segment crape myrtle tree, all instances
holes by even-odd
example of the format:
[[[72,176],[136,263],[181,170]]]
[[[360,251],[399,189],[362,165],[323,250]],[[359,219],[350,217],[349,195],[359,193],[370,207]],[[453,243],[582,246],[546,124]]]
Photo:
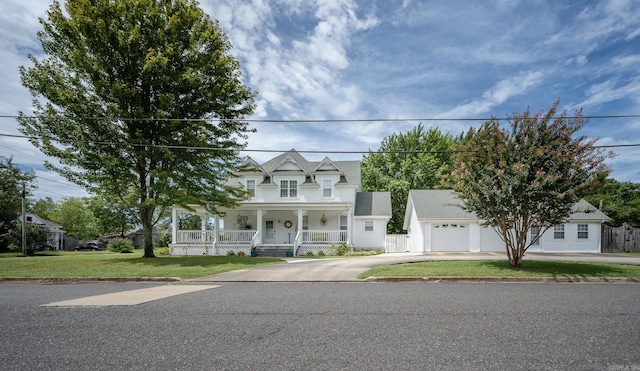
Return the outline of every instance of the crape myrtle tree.
[[[363,191],[387,191],[391,193],[392,203],[392,216],[387,229],[387,233],[404,233],[403,225],[408,194],[410,189],[431,189],[439,184],[438,172],[452,161],[451,153],[455,150],[457,139],[448,134],[442,133],[438,128],[431,128],[426,131],[421,124],[406,133],[395,133],[388,137],[384,138],[377,152],[370,152],[363,156],[362,167],[362,183]]]
[[[63,7],[55,0],[41,22],[43,29],[37,35],[45,54],[40,58],[30,55],[33,66],[20,69],[22,82],[35,98],[32,116],[20,113],[21,130],[42,153],[58,159],[59,164],[47,163],[49,167],[92,192],[112,195],[126,205],[144,231],[144,257],[153,257],[152,227],[170,205],[202,205],[215,212],[216,206],[233,206],[241,196],[241,190],[225,186],[225,180],[242,164],[237,152],[246,145],[248,123],[242,119],[253,112],[255,93],[242,84],[239,63],[230,54],[231,45],[218,23],[212,20],[191,0],[67,0]]]
[[[564,111],[556,116],[558,101],[548,111],[531,115],[529,111],[509,117],[509,125],[502,127],[497,119],[490,119],[477,129],[469,129],[450,173],[451,185],[463,200],[463,208],[474,213],[487,225],[493,227],[505,243],[507,256],[512,267],[519,267],[527,249],[537,240],[539,236],[554,225],[563,223],[570,215],[573,206],[581,198],[580,187],[593,176],[608,171],[603,161],[610,155],[594,147],[595,139],[589,139],[575,134],[586,124],[580,109],[571,117]],[[534,238],[527,238],[532,227],[538,227],[540,231]]]

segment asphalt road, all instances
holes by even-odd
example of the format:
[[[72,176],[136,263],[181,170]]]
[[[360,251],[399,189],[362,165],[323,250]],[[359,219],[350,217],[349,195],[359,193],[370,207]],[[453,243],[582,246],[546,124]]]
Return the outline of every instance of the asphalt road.
[[[19,284],[0,284],[1,370],[374,370],[635,370],[640,369],[640,288],[637,284],[429,283],[254,283],[224,283],[219,287],[187,293],[137,305],[73,308],[40,306],[48,303],[113,292],[168,285],[155,283],[110,283],[63,285]]]

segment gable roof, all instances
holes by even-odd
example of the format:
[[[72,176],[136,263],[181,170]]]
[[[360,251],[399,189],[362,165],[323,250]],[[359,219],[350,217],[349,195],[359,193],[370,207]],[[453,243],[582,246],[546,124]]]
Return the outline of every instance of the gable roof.
[[[294,149],[292,149],[277,156],[259,165],[259,169],[263,171],[267,177],[272,177],[273,173],[280,171],[278,169],[282,164],[291,163],[290,168],[281,171],[309,175],[314,174],[321,174],[327,171],[326,166],[330,166],[334,168],[331,172],[340,174],[341,178],[337,184],[338,186],[347,185],[355,185],[360,187],[361,183],[361,170],[360,161],[333,161],[326,157],[321,161],[309,161]],[[238,179],[230,179],[226,184],[233,185],[237,184]],[[272,180],[271,178],[267,183],[271,184]],[[245,163],[252,159],[248,158]],[[295,165],[295,168],[291,165]]]
[[[410,190],[407,205],[407,209],[405,215],[405,223],[409,220],[412,204],[415,209],[416,214],[419,219],[450,220],[478,220],[477,216],[473,213],[468,212],[461,208],[463,201],[458,197],[456,192],[452,190]],[[571,221],[597,221],[601,222],[611,220],[604,213],[596,208],[585,200],[583,198],[572,207],[572,213],[568,220]]]
[[[585,200],[581,198],[572,208],[572,213],[569,220],[592,221],[608,221],[611,219],[600,210]]]
[[[392,215],[391,200],[390,192],[357,192],[356,196],[354,212],[354,216],[380,216],[391,217]]]
[[[477,219],[476,215],[466,211],[461,208],[462,200],[458,198],[454,190],[410,190],[408,199],[407,212],[410,212],[410,203],[414,206],[418,219],[461,220],[473,220]]]
[[[62,226],[58,224],[51,221],[45,219],[41,217],[36,214],[30,213],[25,213],[25,215],[27,219],[27,223],[38,225],[53,231],[57,230],[61,230]]]

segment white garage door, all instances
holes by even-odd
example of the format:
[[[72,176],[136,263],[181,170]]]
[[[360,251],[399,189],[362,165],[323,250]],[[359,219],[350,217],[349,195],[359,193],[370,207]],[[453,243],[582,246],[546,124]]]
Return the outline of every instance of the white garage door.
[[[468,225],[460,224],[438,224],[432,226],[432,242],[431,251],[469,251],[469,229]]]

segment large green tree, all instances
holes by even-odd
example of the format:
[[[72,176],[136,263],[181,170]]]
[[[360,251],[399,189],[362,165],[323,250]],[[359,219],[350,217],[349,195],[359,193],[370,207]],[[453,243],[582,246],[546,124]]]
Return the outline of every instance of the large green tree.
[[[19,232],[16,228],[21,209],[23,193],[23,183],[25,188],[25,197],[29,195],[34,188],[33,180],[36,176],[32,173],[23,171],[15,164],[11,158],[0,156],[0,251],[8,247],[10,234],[20,236]]]
[[[42,152],[59,160],[60,164],[46,163],[49,167],[94,193],[102,192],[115,196],[128,207],[144,231],[145,257],[153,257],[152,227],[168,206],[198,204],[215,211],[216,206],[232,206],[241,196],[241,190],[225,186],[225,181],[241,163],[238,153],[246,144],[247,122],[242,119],[253,112],[255,94],[242,84],[238,62],[230,55],[231,45],[218,23],[210,19],[193,0],[68,0],[63,8],[56,0],[48,10],[46,19],[40,19],[44,29],[37,35],[45,54],[42,58],[29,56],[34,66],[21,69],[22,82],[34,96],[34,116],[19,114],[22,130]]]
[[[96,196],[84,199],[96,220],[96,225],[100,235],[105,235],[118,234],[122,236],[134,227],[135,221],[128,212],[126,207],[116,198],[111,195],[105,194],[101,194]]]
[[[640,227],[640,183],[618,181],[612,178],[605,178],[603,177],[589,182],[584,188],[586,194],[584,198],[595,206],[602,206],[602,211],[611,218],[610,224],[613,226],[620,226],[625,223],[635,227]]]
[[[370,152],[364,156],[361,167],[363,191],[390,191],[392,199],[392,216],[387,229],[388,233],[404,233],[403,225],[408,194],[410,189],[431,189],[438,185],[438,174],[442,168],[451,162],[451,156],[458,140],[449,134],[443,134],[438,128],[432,128],[425,130],[421,124],[406,133],[395,133],[383,140],[377,152]]]
[[[594,147],[595,139],[590,139],[576,134],[585,124],[581,110],[570,117],[564,111],[556,116],[557,102],[545,113],[531,115],[528,110],[522,114],[515,114],[509,120],[509,125],[501,126],[497,119],[488,120],[478,129],[473,128],[469,130],[450,174],[453,187],[464,201],[464,209],[474,213],[489,226],[493,227],[504,241],[508,258],[512,267],[520,267],[523,256],[533,241],[527,237],[532,227],[539,227],[542,233],[557,224],[563,223],[570,215],[572,207],[581,197],[581,186],[593,177],[608,170],[604,164],[607,154]]]

